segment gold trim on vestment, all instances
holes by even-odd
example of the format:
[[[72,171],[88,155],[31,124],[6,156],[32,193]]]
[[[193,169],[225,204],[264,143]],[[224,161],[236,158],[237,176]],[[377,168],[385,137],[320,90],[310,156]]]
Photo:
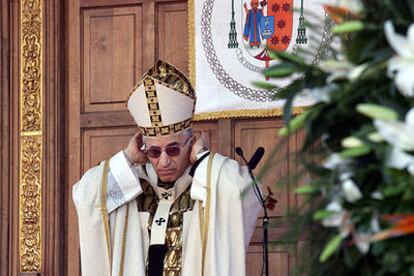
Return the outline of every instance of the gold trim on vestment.
[[[206,254],[208,238],[209,225],[210,217],[211,194],[211,185],[212,164],[214,157],[215,153],[211,151],[209,156],[207,168],[207,192],[206,205],[204,213],[203,226],[202,237],[201,235],[202,241],[202,271],[201,276],[205,275],[204,274],[204,271]]]
[[[106,242],[108,257],[110,269],[112,272],[112,256],[111,251],[110,234],[109,221],[108,212],[106,207],[107,187],[107,178],[109,170],[109,159],[105,161],[103,171],[102,179],[101,196],[101,214],[103,219],[104,227]]]
[[[42,0],[20,0],[20,28],[19,32],[20,56],[20,90],[19,94],[20,110],[19,124],[20,128],[19,149],[19,229],[18,240],[20,272],[42,272],[42,173],[43,151],[43,103],[42,99],[43,87],[42,44],[43,40],[42,27],[43,29]]]
[[[145,91],[148,108],[150,114],[151,127],[154,128],[160,127],[163,125],[162,122],[161,114],[158,99],[157,93],[154,80],[150,78],[146,78],[143,80],[144,84],[144,89]]]
[[[154,66],[152,67],[144,74],[143,79],[149,77],[150,77],[163,85],[168,87],[176,91],[193,99],[195,99],[195,92],[193,87],[190,81],[183,72],[174,66],[162,60],[158,60]]]
[[[149,136],[153,137],[154,136],[158,136],[158,134],[165,135],[169,135],[183,130],[191,127],[192,120],[191,118],[184,121],[168,125],[163,125],[155,127],[143,127],[139,126],[139,127],[141,131],[144,136]]]
[[[203,236],[203,232],[204,216],[202,202],[203,201],[198,201],[198,210],[199,218],[200,234],[200,239],[202,242],[203,238],[202,238]]]
[[[125,253],[126,247],[126,241],[128,225],[129,213],[129,204],[128,202],[127,206],[125,218],[124,223],[123,234],[122,239],[121,258],[119,274],[119,276],[123,276],[124,272]]]
[[[177,276],[181,275],[182,263],[182,253],[183,229],[184,213],[193,210],[195,202],[196,201],[191,199],[190,192],[190,187],[186,187],[188,188],[176,198],[175,198],[170,210],[165,240],[167,248],[164,259],[163,268],[163,276]],[[138,210],[138,212],[148,212],[149,214],[147,225],[148,233],[149,237],[151,237],[152,224],[157,208],[160,199],[158,197],[154,189],[148,181],[140,179],[141,185],[143,192],[136,199]],[[148,269],[148,259],[146,265]]]

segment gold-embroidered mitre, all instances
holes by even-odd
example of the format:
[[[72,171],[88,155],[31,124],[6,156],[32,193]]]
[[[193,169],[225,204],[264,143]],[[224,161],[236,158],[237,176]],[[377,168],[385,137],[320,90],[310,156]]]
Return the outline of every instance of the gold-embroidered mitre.
[[[127,105],[128,109],[144,136],[164,136],[179,132],[191,127],[192,119],[194,113],[196,96],[190,82],[183,73],[173,66],[160,60],[143,75],[140,81],[134,88],[128,98]]]

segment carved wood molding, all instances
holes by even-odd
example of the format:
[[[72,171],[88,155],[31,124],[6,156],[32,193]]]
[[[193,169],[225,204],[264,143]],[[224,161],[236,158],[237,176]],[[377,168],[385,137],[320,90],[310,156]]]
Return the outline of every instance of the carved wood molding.
[[[20,100],[20,159],[19,174],[20,174],[19,197],[19,245],[20,267],[20,272],[40,272],[42,264],[41,218],[42,202],[41,204],[42,192],[42,166],[43,146],[42,119],[43,115],[42,92],[42,79],[43,75],[42,60],[42,0],[20,0]]]

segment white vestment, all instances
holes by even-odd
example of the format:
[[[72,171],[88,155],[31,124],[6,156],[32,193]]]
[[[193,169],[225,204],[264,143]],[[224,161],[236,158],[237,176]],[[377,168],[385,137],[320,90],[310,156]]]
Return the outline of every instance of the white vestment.
[[[142,166],[131,166],[121,151],[110,159],[109,166],[109,173],[104,173],[104,162],[86,172],[81,179],[73,188],[73,198],[77,211],[79,220],[82,276],[145,276],[146,262],[150,238],[148,232],[148,213],[138,211],[136,198],[143,192],[139,178],[148,180],[158,194],[156,171],[148,163],[145,170]],[[204,159],[197,168],[192,179],[188,174],[188,169],[175,183],[174,192],[177,196],[190,185],[191,198],[196,201],[193,210],[184,213],[182,229],[182,276],[194,276],[201,275],[203,266],[204,275],[213,276],[245,276],[245,259],[246,251],[255,227],[261,205],[254,194],[247,168],[239,166],[238,162],[215,153],[212,161],[210,184],[208,184],[208,158]],[[107,180],[107,188],[102,185],[105,176]]]

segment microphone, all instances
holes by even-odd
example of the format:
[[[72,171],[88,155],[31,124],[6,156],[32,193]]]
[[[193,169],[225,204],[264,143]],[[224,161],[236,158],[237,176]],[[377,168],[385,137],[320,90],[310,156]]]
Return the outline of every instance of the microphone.
[[[235,150],[238,155],[244,159],[243,151],[240,147],[236,147]]]
[[[263,221],[263,255],[264,271],[266,276],[269,276],[269,271],[268,248],[268,231],[269,219],[266,206],[263,197],[259,188],[255,177],[252,171],[256,167],[263,156],[265,151],[263,147],[259,147],[256,151],[248,163],[244,156],[243,151],[240,147],[236,147],[235,150],[236,154],[239,155],[247,166],[250,176],[253,182],[253,188],[258,199],[262,207],[264,212]]]
[[[250,173],[250,168],[247,161],[244,156],[243,150],[240,147],[236,147],[235,150],[236,154],[240,156],[248,168]]]
[[[263,147],[259,147],[254,154],[248,163],[248,167],[252,170],[254,170],[255,169],[262,158],[265,152],[264,148]]]

